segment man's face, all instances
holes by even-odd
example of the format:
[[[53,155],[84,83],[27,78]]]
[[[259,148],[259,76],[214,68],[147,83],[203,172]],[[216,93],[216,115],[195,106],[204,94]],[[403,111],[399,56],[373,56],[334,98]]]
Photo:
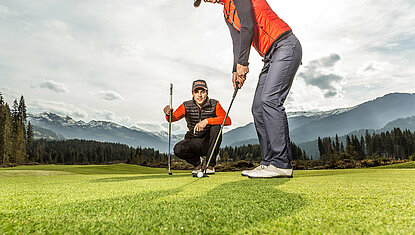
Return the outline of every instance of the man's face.
[[[207,90],[206,90],[202,88],[199,88],[195,89],[192,93],[194,99],[198,105],[203,105],[205,102],[207,98],[208,93]]]

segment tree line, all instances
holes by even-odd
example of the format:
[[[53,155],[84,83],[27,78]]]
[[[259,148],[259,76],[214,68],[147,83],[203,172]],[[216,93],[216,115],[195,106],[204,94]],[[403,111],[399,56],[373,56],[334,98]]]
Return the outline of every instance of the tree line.
[[[238,161],[242,160],[254,162],[260,162],[262,160],[260,146],[257,144],[248,144],[250,145],[245,145],[237,147],[231,147],[227,146],[223,148],[221,148],[220,153],[220,160],[226,163]],[[310,160],[304,150],[303,150],[292,142],[290,147],[293,159],[294,160]]]
[[[167,155],[153,149],[137,147],[137,148],[130,147],[124,144],[117,143],[101,142],[90,140],[81,140],[77,139],[63,140],[55,140],[51,141],[43,139],[39,139],[34,141],[28,151],[29,154],[28,163],[51,164],[74,164],[101,164],[126,163],[144,165],[156,162],[167,162]]]
[[[415,132],[413,133],[407,129],[403,131],[399,128],[394,128],[393,130],[377,134],[375,133],[370,134],[366,129],[365,136],[358,137],[354,135],[346,135],[346,146],[341,142],[339,140],[338,135],[333,140],[329,137],[323,138],[318,137],[318,147],[320,155],[320,159],[324,161],[333,161],[345,159],[361,160],[368,159],[372,159],[381,157],[390,159],[399,160],[406,159],[413,160],[415,152]]]
[[[33,142],[33,130],[32,126],[30,122],[26,125],[26,118],[27,118],[25,101],[23,96],[21,96],[20,100],[15,99],[12,108],[5,102],[1,93],[0,94],[0,161],[3,166],[10,163],[15,164],[22,164],[26,162],[28,158],[27,149]]]
[[[122,162],[143,165],[156,163],[167,162],[167,155],[150,148],[143,148],[139,147],[135,148],[130,147],[124,144],[114,143],[104,143],[96,141],[74,139],[70,140],[48,141],[44,139],[34,139],[33,127],[30,122],[27,122],[27,116],[25,100],[22,95],[19,101],[15,98],[12,108],[5,102],[0,92],[0,166],[11,166],[25,164],[104,164]]]

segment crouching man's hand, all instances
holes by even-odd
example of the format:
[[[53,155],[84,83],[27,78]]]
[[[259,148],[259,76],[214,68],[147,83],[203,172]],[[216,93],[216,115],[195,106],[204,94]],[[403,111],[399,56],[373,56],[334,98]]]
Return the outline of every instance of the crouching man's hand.
[[[209,120],[205,119],[195,125],[194,129],[194,133],[201,131],[206,127],[207,124],[208,126],[208,121]]]
[[[170,107],[170,105],[167,105],[163,110],[166,115],[170,115],[170,111],[172,110]]]

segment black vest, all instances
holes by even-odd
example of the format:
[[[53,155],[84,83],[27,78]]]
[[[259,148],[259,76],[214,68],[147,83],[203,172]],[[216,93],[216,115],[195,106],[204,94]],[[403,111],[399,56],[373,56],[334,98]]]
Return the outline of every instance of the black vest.
[[[216,117],[216,108],[218,101],[216,100],[207,98],[207,99],[204,105],[200,109],[199,107],[193,99],[188,101],[183,102],[185,109],[185,117],[187,124],[187,126],[189,130],[186,135],[190,138],[195,137],[200,138],[205,136],[210,127],[209,123],[203,130],[204,131],[197,132],[194,135],[193,133],[195,125],[201,121],[207,118]]]

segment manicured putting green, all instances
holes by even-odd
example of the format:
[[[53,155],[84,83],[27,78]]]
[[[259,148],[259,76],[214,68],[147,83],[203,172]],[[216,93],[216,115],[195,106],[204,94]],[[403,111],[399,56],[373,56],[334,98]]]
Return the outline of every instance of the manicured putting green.
[[[18,234],[27,233],[50,234],[84,233],[89,234],[128,234],[132,233],[163,234],[227,234],[231,233],[244,234],[322,234],[352,234],[359,233],[386,234],[413,233],[415,229],[415,170],[406,165],[403,170],[397,165],[389,167],[363,169],[341,170],[295,171],[293,179],[250,179],[240,176],[240,172],[218,173],[208,178],[195,178],[187,171],[174,171],[170,177],[165,169],[157,169],[131,165],[119,164],[107,166],[24,166],[0,169],[0,234]]]

